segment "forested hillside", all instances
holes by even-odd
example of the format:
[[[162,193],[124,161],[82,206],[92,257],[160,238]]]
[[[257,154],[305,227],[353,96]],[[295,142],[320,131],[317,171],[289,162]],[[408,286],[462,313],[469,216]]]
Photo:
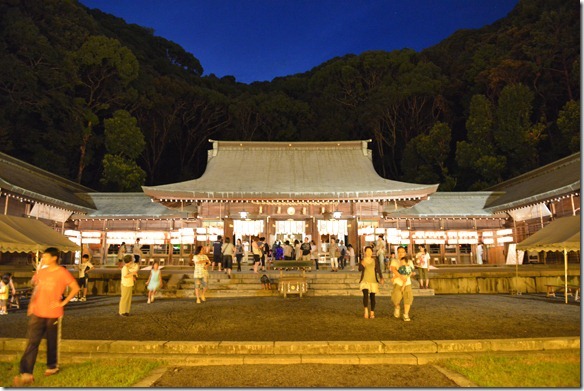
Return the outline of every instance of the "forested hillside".
[[[522,0],[507,17],[480,30],[460,30],[439,44],[421,52],[406,49],[389,52],[375,51],[332,59],[307,72],[249,85],[239,83],[232,77],[203,76],[203,66],[196,57],[147,28],[125,23],[122,19],[87,8],[73,0],[1,0],[0,11],[0,151],[99,190],[112,191],[139,190],[141,184],[161,184],[196,178],[204,172],[209,139],[282,141],[372,139],[375,168],[385,178],[422,183],[441,183],[440,190],[478,190],[580,150],[580,6],[578,0]],[[343,180],[341,167],[336,174]]]

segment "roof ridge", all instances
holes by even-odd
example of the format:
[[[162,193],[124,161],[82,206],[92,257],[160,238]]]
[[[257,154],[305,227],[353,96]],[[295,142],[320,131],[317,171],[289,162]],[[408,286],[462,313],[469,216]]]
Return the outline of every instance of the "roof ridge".
[[[512,185],[515,185],[532,179],[550,172],[561,168],[568,165],[577,163],[578,160],[580,160],[580,152],[578,152],[565,157],[538,168],[529,171],[499,183],[498,184],[485,189],[483,190],[492,191],[496,191],[500,189],[504,189]]]

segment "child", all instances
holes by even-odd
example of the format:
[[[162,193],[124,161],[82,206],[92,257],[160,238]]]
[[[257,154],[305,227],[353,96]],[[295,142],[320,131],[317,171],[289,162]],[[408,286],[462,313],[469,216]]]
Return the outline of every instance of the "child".
[[[199,304],[206,301],[205,294],[207,287],[208,279],[209,275],[208,270],[208,266],[212,264],[206,254],[206,247],[201,246],[197,246],[195,250],[195,254],[192,261],[195,267],[194,271],[195,287],[196,303]],[[200,296],[200,291],[202,288],[202,293]]]
[[[87,292],[88,288],[88,272],[95,268],[91,262],[90,262],[88,254],[83,254],[81,263],[78,266],[79,274],[78,283],[81,289],[80,291],[79,300],[83,302],[86,301]]]
[[[10,304],[8,308],[14,307],[19,309],[20,307],[19,299],[17,295],[16,296],[16,291],[12,278],[12,273],[5,273],[2,278],[7,278],[9,282],[8,283],[8,291],[10,299]]]
[[[159,268],[159,262],[157,261],[153,263],[152,269],[146,284],[148,291],[148,299],[147,303],[149,304],[154,302],[154,298],[156,293],[156,290],[162,285],[162,281],[161,272]]]
[[[267,290],[271,290],[271,285],[269,277],[265,274],[263,274],[260,279],[261,284],[262,282],[263,288],[263,289]]]
[[[7,303],[9,295],[9,286],[10,280],[7,276],[3,276],[0,282],[0,315],[7,315]]]

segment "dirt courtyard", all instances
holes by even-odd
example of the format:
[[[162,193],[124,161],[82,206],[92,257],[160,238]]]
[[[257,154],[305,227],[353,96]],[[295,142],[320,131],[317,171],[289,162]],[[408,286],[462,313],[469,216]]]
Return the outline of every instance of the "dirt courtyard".
[[[579,336],[581,328],[580,304],[570,299],[570,304],[564,304],[562,299],[535,295],[442,295],[415,298],[410,314],[411,322],[393,318],[389,297],[377,298],[376,319],[364,319],[361,297],[288,297],[218,298],[208,297],[206,303],[196,304],[195,299],[159,299],[148,305],[144,295],[134,295],[130,317],[123,317],[118,314],[118,297],[90,296],[87,302],[72,302],[67,305],[63,322],[62,339],[142,340],[207,341],[346,341],[373,340],[439,340]],[[20,310],[10,311],[9,315],[0,317],[1,337],[25,338],[27,319],[25,305]]]

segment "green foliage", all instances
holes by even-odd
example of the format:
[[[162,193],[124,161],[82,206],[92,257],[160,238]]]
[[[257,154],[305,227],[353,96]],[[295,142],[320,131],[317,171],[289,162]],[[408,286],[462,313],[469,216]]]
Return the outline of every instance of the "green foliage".
[[[575,101],[568,101],[561,110],[558,117],[557,124],[561,134],[565,141],[565,146],[570,152],[574,153],[580,151],[580,103]]]
[[[164,364],[158,361],[130,358],[122,359],[97,359],[80,363],[70,363],[62,365],[58,375],[47,377],[43,375],[44,365],[36,365],[33,375],[35,380],[33,387],[52,388],[67,388],[72,387],[79,388],[130,387],[146,377],[150,372]],[[19,362],[4,363],[3,361],[0,365],[0,385],[4,387],[11,387],[13,378],[19,374]]]
[[[458,165],[463,171],[466,181],[471,183],[468,189],[475,190],[480,190],[500,182],[506,167],[506,158],[497,151],[494,138],[495,117],[494,108],[491,102],[483,95],[476,95],[471,98],[470,112],[466,124],[468,141],[458,141],[456,147],[456,161]]]
[[[114,113],[113,117],[104,121],[105,127],[105,146],[110,154],[117,155],[132,160],[138,158],[143,151],[145,146],[144,136],[137,125],[137,119],[124,110],[119,110]]]
[[[145,145],[144,137],[140,129],[136,126],[137,120],[124,110],[119,110],[114,113],[112,118],[105,120],[105,143],[108,153],[106,153],[103,159],[103,170],[101,183],[112,187],[119,191],[140,191],[140,186],[144,183],[146,175],[145,171],[139,167],[135,160],[143,152]]]
[[[201,176],[205,167],[209,138],[239,140],[337,140],[372,139],[373,164],[382,177],[417,182],[441,183],[441,189],[469,190],[483,188],[579,150],[579,129],[577,107],[580,97],[580,10],[578,2],[559,0],[522,0],[507,17],[478,30],[459,30],[442,42],[419,53],[411,49],[368,52],[334,58],[305,73],[249,85],[239,83],[232,77],[202,76],[204,70],[198,59],[175,43],[154,35],[152,29],[138,26],[73,1],[0,1],[0,150],[98,189],[137,188],[143,177],[137,175],[131,185],[114,178],[122,172],[138,173],[136,166],[145,171],[148,184],[168,183]],[[126,126],[144,134],[144,148],[122,151],[106,129],[106,118],[114,118],[117,110],[126,110],[137,122]],[[126,160],[120,161],[107,157],[109,178],[101,164],[106,153]],[[444,134],[444,128],[430,131],[438,122],[448,127],[450,135]]]
[[[524,352],[520,354],[509,353],[504,355],[495,353],[485,354],[465,359],[460,358],[445,360],[440,363],[447,368],[461,374],[480,387],[495,387],[499,388],[508,387],[530,388],[535,387],[557,388],[558,387],[581,387],[580,364],[580,358],[579,351],[542,352]]]
[[[538,161],[537,150],[536,146],[542,137],[542,128],[531,122],[533,94],[526,86],[519,84],[514,84],[505,87],[501,92],[496,110],[496,125],[493,133],[496,145],[503,155],[507,157],[511,177],[529,170],[535,168]]]
[[[141,190],[140,186],[144,183],[146,174],[136,163],[121,156],[105,154],[103,161],[103,173],[100,182],[104,185],[108,186],[111,190],[124,192],[129,191],[139,191]]]
[[[405,176],[411,178],[420,183],[440,183],[442,191],[448,191],[453,190],[456,182],[454,178],[449,175],[446,161],[450,152],[451,130],[446,123],[437,122],[427,134],[418,135],[409,142],[405,149],[403,166]]]

